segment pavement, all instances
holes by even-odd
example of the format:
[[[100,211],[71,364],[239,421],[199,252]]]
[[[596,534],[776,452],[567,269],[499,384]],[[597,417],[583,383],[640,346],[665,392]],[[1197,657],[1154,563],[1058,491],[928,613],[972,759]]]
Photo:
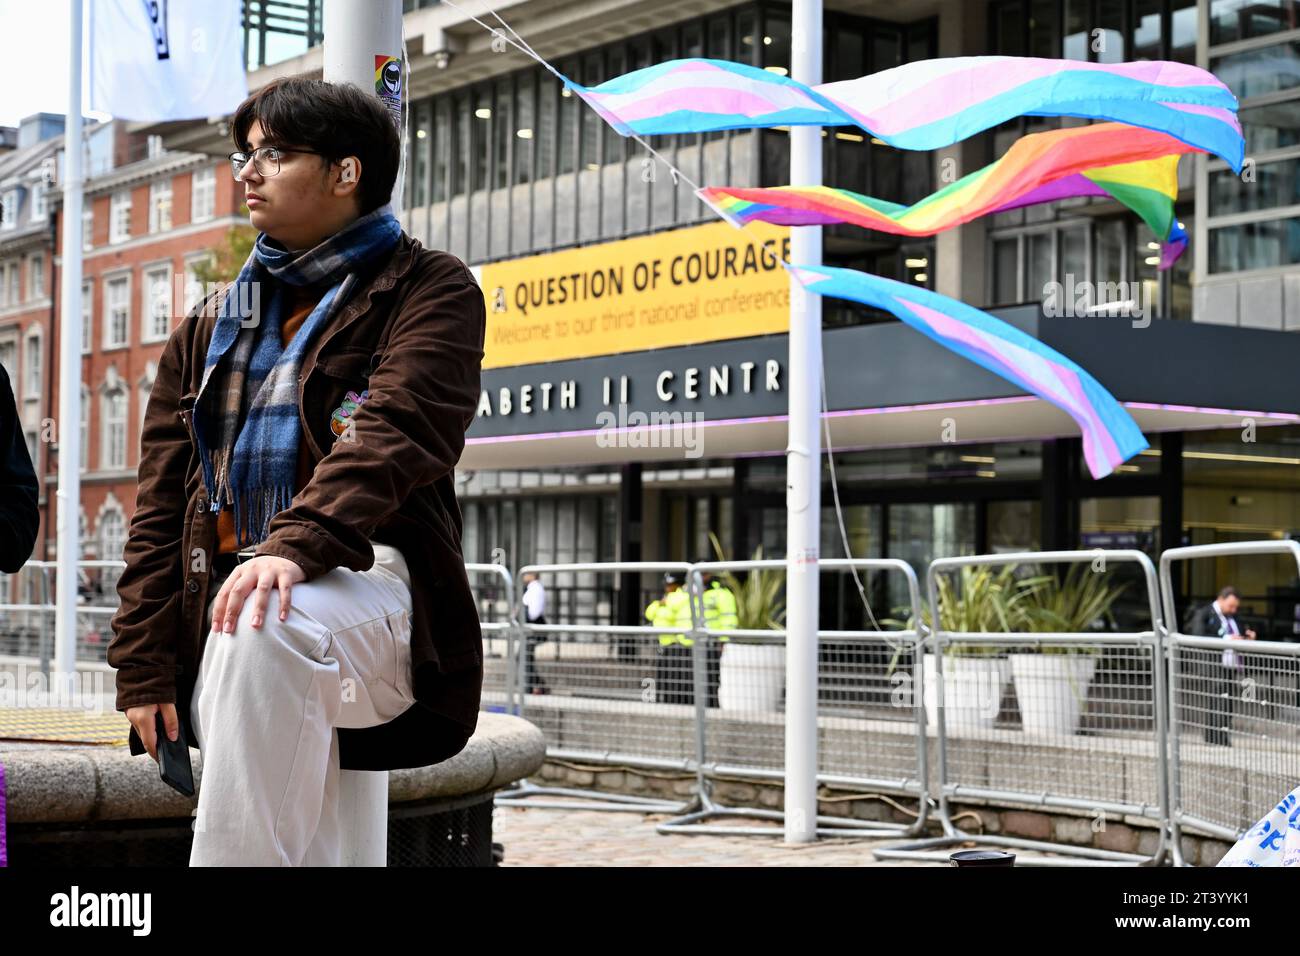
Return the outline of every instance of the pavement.
[[[872,847],[897,841],[880,839],[825,838],[813,844],[785,845],[780,826],[769,821],[733,820],[734,825],[772,827],[774,836],[717,836],[709,834],[659,834],[654,827],[670,817],[662,814],[497,806],[494,810],[493,841],[504,844],[503,866],[658,866],[662,867],[719,866],[929,866],[944,865],[925,861],[877,861],[871,854]],[[717,818],[709,823],[725,823]]]

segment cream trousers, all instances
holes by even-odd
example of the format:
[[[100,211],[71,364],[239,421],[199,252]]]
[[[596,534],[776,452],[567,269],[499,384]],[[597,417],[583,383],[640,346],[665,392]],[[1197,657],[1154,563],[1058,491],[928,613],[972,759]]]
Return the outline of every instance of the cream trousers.
[[[271,589],[261,627],[251,626],[253,596],[246,596],[232,633],[212,632],[212,611],[219,588],[214,586],[205,611],[209,628],[192,698],[191,720],[203,759],[190,866],[340,866],[338,728],[366,728],[391,721],[414,703],[410,645],[412,605],[406,564],[398,549],[374,542],[375,566],[361,573],[340,566],[313,580],[292,585],[288,618],[279,621],[279,593]]]

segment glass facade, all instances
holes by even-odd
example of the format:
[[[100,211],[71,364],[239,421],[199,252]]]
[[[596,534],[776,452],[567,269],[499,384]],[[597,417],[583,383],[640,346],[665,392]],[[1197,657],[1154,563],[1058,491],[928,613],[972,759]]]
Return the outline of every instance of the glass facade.
[[[479,84],[416,101],[410,111],[407,229],[433,247],[446,249],[471,263],[492,262],[717,220],[715,214],[693,195],[694,184],[777,185],[788,181],[789,129],[646,137],[652,153],[632,139],[619,136],[545,70],[529,66]],[[673,57],[705,56],[737,60],[787,76],[790,66],[789,5],[757,3],[674,24],[557,61],[559,71],[587,85]],[[933,154],[897,151],[872,144],[864,133],[846,127],[825,132],[824,182],[872,195],[910,203],[934,190]],[[826,18],[828,45],[824,74],[828,81],[853,77],[935,54],[937,26],[932,18],[903,25],[829,13]],[[846,225],[825,229],[826,261],[930,285],[933,243],[908,241]],[[864,310],[826,303],[827,327],[872,320]],[[665,160],[685,174],[675,182]]]
[[[301,55],[322,41],[322,0],[243,0],[243,22],[245,34],[245,65],[249,71]]]
[[[1300,118],[1300,3],[1293,0],[1210,0],[1209,5],[1209,67],[1239,97],[1239,113],[1247,146],[1247,164],[1240,177],[1219,160],[1209,160],[1208,271],[1212,274],[1243,272],[1300,264],[1300,232],[1295,221],[1300,212],[1300,143],[1296,142]]]
[[[1185,254],[1167,273],[1159,271],[1159,243],[1144,223],[1112,200],[1080,198],[988,216],[990,238],[987,274],[987,305],[999,306],[1042,301],[1047,282],[1088,282],[1094,286],[1099,313],[1107,303],[1133,301],[1139,295],[1150,304],[1152,318],[1192,319],[1191,253]],[[1107,63],[1151,58],[1196,63],[1197,10],[1195,0],[996,0],[989,5],[990,53],[1057,57]],[[1022,136],[1081,121],[1022,117],[992,130],[992,159],[1003,154]],[[1175,214],[1189,234],[1194,227],[1191,160],[1180,164],[1180,198]],[[1285,128],[1287,119],[1279,117],[1274,119]]]
[[[609,494],[561,495],[551,494],[466,499],[461,502],[464,524],[462,547],[466,562],[502,564],[515,570],[527,563],[563,563],[608,562],[617,560],[617,501]],[[610,620],[615,590],[612,576],[585,572],[566,572],[547,579],[547,615],[573,623]],[[495,586],[478,590],[483,603],[479,612],[484,621],[500,620],[508,615],[503,596]]]
[[[649,137],[650,150],[614,132],[549,74],[516,52],[518,69],[411,102],[404,226],[428,246],[450,251],[475,265],[716,221],[692,193],[695,184],[778,185],[788,181],[788,129]],[[1177,216],[1216,274],[1295,265],[1300,256],[1300,4],[1281,0],[1203,0],[1204,20],[1195,0],[991,0],[986,43],[964,37],[961,50],[1106,62],[1155,58],[1197,64],[1199,52],[1239,97],[1249,165],[1245,179],[1211,159],[1197,216],[1195,162],[1182,162]],[[824,484],[821,520],[821,555],[902,558],[921,573],[934,557],[1040,549],[1060,530],[1045,497],[1047,442],[1006,442],[835,453],[840,512]],[[1092,482],[1081,462],[1070,486],[1078,547],[1133,547],[1152,555],[1177,544],[1300,535],[1294,492],[1300,468],[1300,426],[1261,429],[1258,444],[1244,447],[1236,432],[1202,432],[1162,439],[1102,482]],[[1158,271],[1159,244],[1144,222],[1112,200],[1081,198],[987,217],[984,303],[988,307],[1040,301],[1049,281],[1092,282],[1103,307],[1143,296],[1157,318],[1191,320],[1195,246],[1168,272]],[[625,556],[619,517],[620,466],[464,473],[461,492],[466,560],[519,566],[536,562],[613,561]],[[734,557],[784,555],[786,545],[785,456],[643,464],[641,560],[695,560],[711,553],[710,531]],[[585,85],[673,57],[720,56],[788,75],[791,49],[788,3],[749,2],[562,56],[555,66]],[[916,5],[919,14],[901,23],[827,12],[824,78],[831,83],[937,55],[939,22],[931,6]],[[888,149],[851,126],[824,131],[824,183],[904,204],[936,190],[936,155]],[[1278,561],[1197,566],[1182,583],[1189,597],[1201,601],[1226,582],[1241,589],[1246,616],[1262,635],[1290,633],[1294,585]],[[938,265],[935,244],[834,225],[823,230],[826,262],[933,287]],[[564,621],[613,621],[623,603],[617,576],[570,573],[548,585],[552,607]],[[822,575],[822,626],[864,627],[864,604],[851,575]],[[1027,134],[1078,121],[1025,117],[992,130],[973,147],[989,162]],[[891,615],[906,600],[902,582],[875,574],[862,581],[875,616]],[[824,327],[893,319],[829,298],[822,303]],[[1162,506],[1173,481],[1181,486],[1183,521],[1171,523]],[[483,620],[500,620],[504,597],[481,589]],[[1142,594],[1135,579],[1120,613],[1136,613]],[[649,602],[658,584],[643,575],[638,601]],[[1162,446],[1183,459],[1177,470],[1164,460]],[[674,181],[665,159],[691,179]],[[408,11],[433,4],[408,0]]]

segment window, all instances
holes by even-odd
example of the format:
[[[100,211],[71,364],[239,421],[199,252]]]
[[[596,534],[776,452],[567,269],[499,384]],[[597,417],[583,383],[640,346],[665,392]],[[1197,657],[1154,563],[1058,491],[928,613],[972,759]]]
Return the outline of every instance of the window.
[[[1210,215],[1223,215],[1284,206],[1300,205],[1300,155],[1290,159],[1269,163],[1260,163],[1255,167],[1253,181],[1245,182],[1229,169],[1218,170],[1210,175],[1209,205]]]
[[[555,132],[557,99],[555,85],[549,82],[549,78],[539,72],[537,80],[538,100],[538,115],[535,144],[538,179],[545,179],[553,176],[552,167],[554,159]]]
[[[1210,232],[1209,269],[1214,273],[1261,269],[1300,263],[1300,221],[1292,217],[1216,228]]]
[[[1083,282],[1088,274],[1087,248],[1088,244],[1088,231],[1086,225],[1063,229],[1060,233],[1060,256],[1059,275],[1060,281],[1069,282],[1071,277],[1078,282]]]
[[[561,89],[557,120],[557,175],[572,173],[575,167],[574,131],[576,127],[579,107],[578,102],[579,98],[568,89]],[[566,66],[565,74],[572,77],[576,70],[577,64],[571,60]]]
[[[1095,230],[1095,249],[1093,279],[1099,284],[1099,288],[1115,288],[1109,284],[1124,282],[1128,276],[1125,267],[1125,236],[1124,221],[1117,219],[1110,219],[1098,223]],[[1099,302],[1104,298],[1099,295]]]
[[[491,177],[490,188],[505,189],[510,183],[510,164],[512,157],[515,127],[513,116],[512,85],[510,77],[503,77],[496,82],[496,104],[495,111],[492,115],[492,128],[495,135],[495,147],[490,158],[493,173]]]
[[[462,94],[456,97],[454,114],[455,130],[454,160],[452,168],[452,195],[460,195],[468,191],[469,185],[471,125],[473,121],[468,97]]]
[[[451,144],[451,106],[449,98],[443,97],[437,105],[433,155],[433,167],[432,202],[441,202],[447,198],[447,182],[449,159]]]
[[[1291,100],[1275,104],[1266,104],[1253,108],[1240,110],[1238,114],[1246,140],[1246,154],[1251,155],[1300,145],[1300,112]]]
[[[122,190],[113,194],[110,203],[110,230],[109,239],[110,243],[117,243],[125,241],[130,238],[131,194],[129,190]]]
[[[600,136],[604,124],[595,111],[583,105],[579,119],[580,134],[579,145],[579,168],[594,170],[598,169]],[[583,60],[583,84],[589,86],[597,85],[605,80],[600,54],[588,54]]]
[[[1244,99],[1294,88],[1300,84],[1300,40],[1288,43],[1250,49],[1218,58],[1215,62],[1214,72],[1240,99]]]
[[[17,189],[11,189],[0,195],[0,229],[10,230],[16,228],[19,202]]]
[[[515,183],[529,183],[533,178],[535,122],[534,81],[533,73],[529,72],[519,77],[515,93],[515,107],[516,127],[514,133]]]
[[[170,286],[171,271],[170,264],[147,268],[142,274],[142,309],[143,325],[141,342],[152,342],[166,339],[170,332],[171,303]]]
[[[103,414],[101,435],[100,468],[104,470],[126,468],[126,424],[128,399],[126,390],[119,386],[104,392],[101,404]]]
[[[1300,20],[1300,4],[1293,0],[1210,0],[1210,43],[1220,44],[1264,36],[1295,27]]]
[[[6,271],[8,277],[6,284],[7,293],[5,297],[4,304],[13,305],[19,303],[19,264],[15,261],[11,261],[8,265]]]
[[[88,200],[83,207],[82,216],[82,247],[83,251],[90,251],[93,247],[94,216],[92,203]]]
[[[1053,232],[1028,233],[1025,237],[1026,249],[1025,272],[1025,296],[1027,301],[1040,301],[1046,293],[1046,285],[1056,279],[1053,258]]]
[[[411,166],[413,188],[409,191],[407,205],[414,207],[422,207],[428,203],[427,188],[430,152],[434,145],[430,102],[426,101],[411,111],[411,119],[415,128],[414,157]]]
[[[1251,164],[1239,177],[1217,158],[1208,160],[1208,216],[1194,241],[1205,240],[1210,274],[1281,268],[1300,263],[1300,231],[1295,213],[1300,206],[1300,73],[1299,5],[1293,0],[1212,0],[1209,6],[1210,68],[1240,99],[1239,114]]]
[[[25,372],[25,380],[24,397],[31,398],[38,398],[41,393],[41,375],[42,371],[41,352],[41,340],[39,335],[30,335],[26,341]]]
[[[39,181],[33,184],[31,192],[31,221],[36,222],[42,222],[46,220],[48,212],[47,205],[47,186],[45,182]]]
[[[80,470],[84,472],[88,468],[89,456],[89,420],[91,415],[90,388],[83,382],[81,386],[80,466]]]
[[[490,88],[479,87],[474,92],[474,127],[471,133],[473,148],[470,189],[472,192],[488,188],[488,165],[491,152],[492,97]]]
[[[172,227],[172,185],[170,180],[162,180],[150,184],[150,216],[149,229],[151,233],[156,232],[169,231]]]
[[[993,304],[1013,304],[1021,301],[1018,273],[1019,261],[1019,244],[1016,238],[994,241],[993,246],[994,265],[993,270],[994,279],[993,286]]]
[[[105,510],[99,521],[99,536],[100,556],[101,560],[120,560],[123,556],[125,540],[125,521],[120,510],[114,507],[110,510]],[[105,594],[112,594],[122,570],[118,568],[103,568],[101,575],[101,585]]]
[[[45,295],[44,260],[43,253],[33,253],[29,259],[28,293],[27,300],[43,299]]]
[[[207,221],[215,216],[215,168],[209,167],[204,169],[196,170],[192,175],[191,206],[191,222],[197,222]]]
[[[126,274],[106,280],[104,291],[105,302],[104,307],[105,319],[103,348],[109,349],[128,345],[130,276]]]
[[[93,299],[94,287],[93,280],[89,280],[82,283],[81,315],[82,321],[82,334],[81,349],[83,355],[91,353],[91,348],[93,317]]]

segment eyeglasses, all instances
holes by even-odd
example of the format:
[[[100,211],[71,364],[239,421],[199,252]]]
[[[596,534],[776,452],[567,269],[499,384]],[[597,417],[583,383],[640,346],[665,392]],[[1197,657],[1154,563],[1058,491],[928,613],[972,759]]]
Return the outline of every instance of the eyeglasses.
[[[299,153],[317,155],[326,155],[315,151],[284,148],[273,146],[263,146],[250,153],[239,151],[229,154],[233,177],[238,181],[240,173],[251,158],[258,174],[264,177],[275,176],[280,170],[280,159],[283,154],[292,153]]]

